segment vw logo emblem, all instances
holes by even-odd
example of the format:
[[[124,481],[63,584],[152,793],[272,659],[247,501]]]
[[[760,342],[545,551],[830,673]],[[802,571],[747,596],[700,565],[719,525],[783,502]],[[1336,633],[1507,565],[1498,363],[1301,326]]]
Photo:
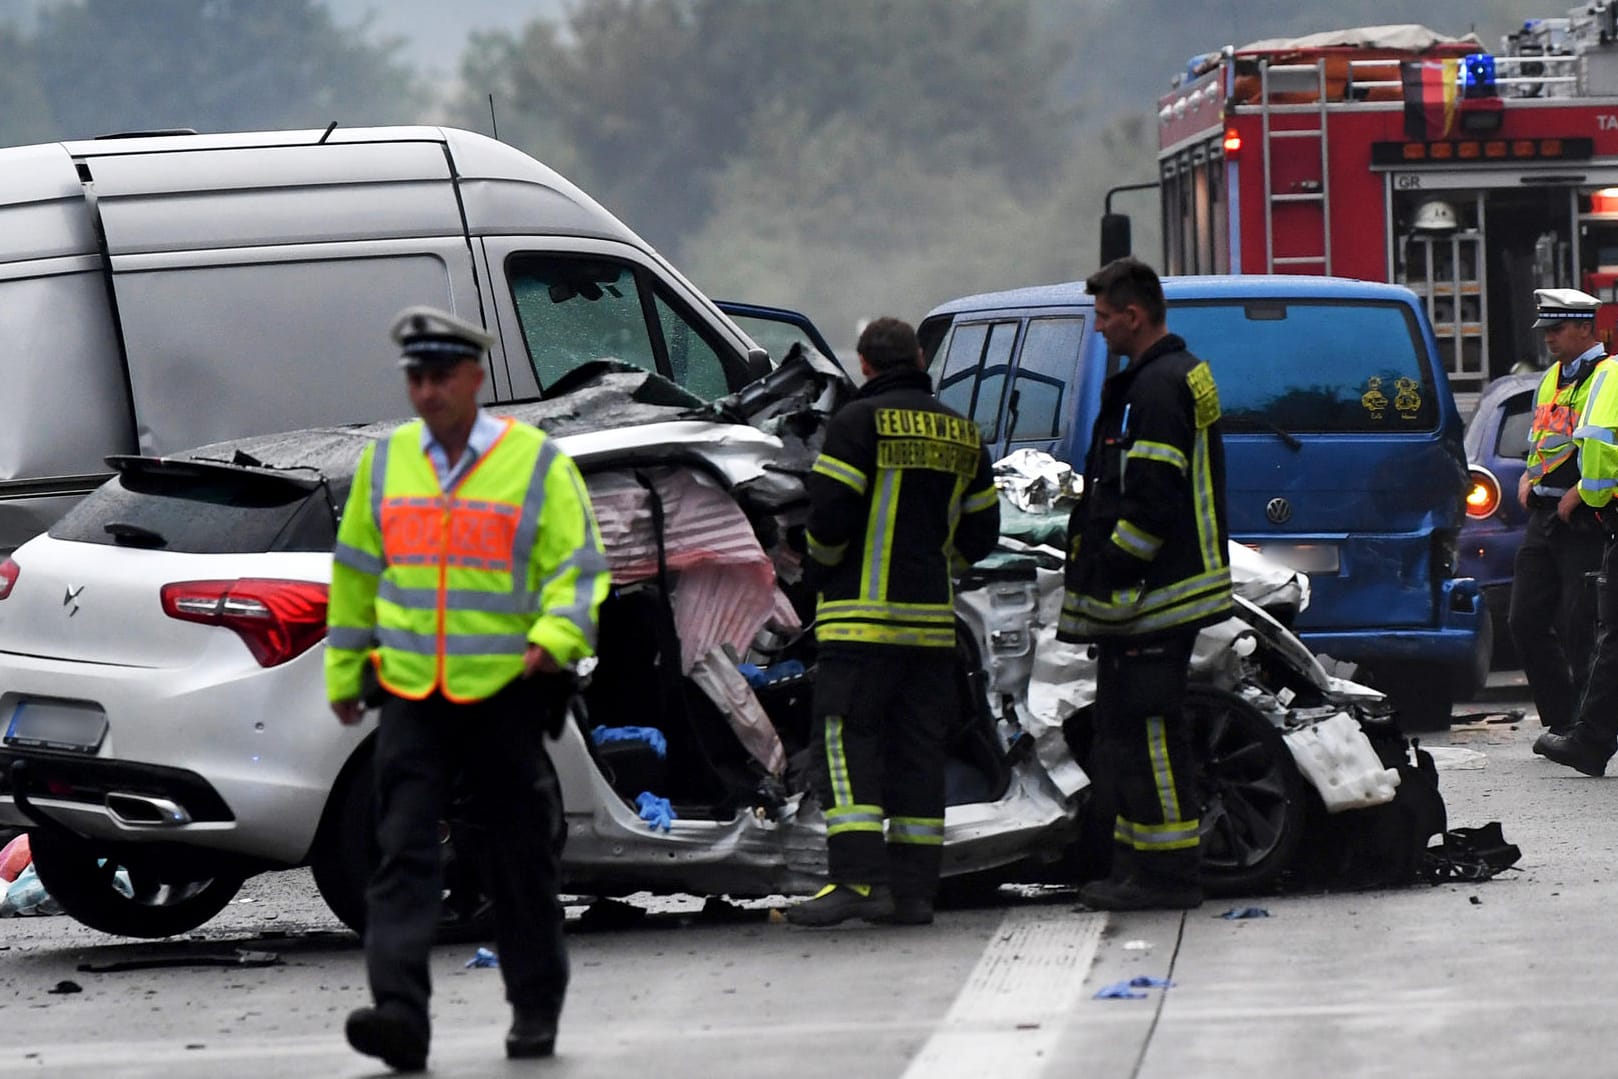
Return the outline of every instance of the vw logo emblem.
[[[1270,500],[1267,504],[1265,510],[1266,517],[1273,524],[1284,524],[1290,519],[1292,511],[1290,503],[1284,497],[1277,497]]]

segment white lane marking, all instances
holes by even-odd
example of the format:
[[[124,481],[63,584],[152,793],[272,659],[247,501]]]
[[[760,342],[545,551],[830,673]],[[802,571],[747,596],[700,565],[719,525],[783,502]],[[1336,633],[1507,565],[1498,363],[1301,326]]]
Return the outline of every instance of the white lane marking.
[[[942,1022],[905,1072],[904,1079],[979,1079],[990,1074],[998,1079],[1033,1079],[1044,1071],[1063,1028],[1061,1020],[1071,1013],[1097,951],[1106,916],[1100,913],[1078,914],[1059,908],[1017,908],[1007,913]]]

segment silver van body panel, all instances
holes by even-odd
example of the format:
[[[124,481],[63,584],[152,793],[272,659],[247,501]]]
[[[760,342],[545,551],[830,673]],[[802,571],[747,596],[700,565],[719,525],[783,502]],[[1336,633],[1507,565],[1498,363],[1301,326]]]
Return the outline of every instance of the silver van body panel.
[[[519,150],[468,131],[420,126],[116,138],[0,149],[0,370],[8,402],[0,432],[0,554],[45,528],[107,472],[102,458],[115,453],[163,453],[251,434],[384,418],[406,410],[405,392],[386,329],[397,310],[418,302],[442,306],[497,333],[483,398],[491,403],[534,395],[538,388],[505,277],[505,256],[519,252],[609,255],[642,268],[714,345],[740,364],[753,344],[740,329],[631,230],[571,182]]]

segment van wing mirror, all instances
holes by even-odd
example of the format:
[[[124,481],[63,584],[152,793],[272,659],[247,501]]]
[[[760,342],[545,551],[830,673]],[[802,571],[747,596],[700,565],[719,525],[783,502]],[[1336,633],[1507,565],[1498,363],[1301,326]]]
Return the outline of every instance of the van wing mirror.
[[[748,349],[746,355],[746,368],[749,381],[756,381],[768,375],[772,369],[768,350],[761,347],[755,346]]]
[[[1132,253],[1131,220],[1128,214],[1106,213],[1101,218],[1100,265],[1104,266],[1120,258],[1126,257]]]

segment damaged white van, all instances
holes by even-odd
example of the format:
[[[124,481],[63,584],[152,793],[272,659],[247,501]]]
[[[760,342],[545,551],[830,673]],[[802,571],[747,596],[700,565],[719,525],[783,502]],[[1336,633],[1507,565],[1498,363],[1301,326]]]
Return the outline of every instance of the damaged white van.
[[[113,454],[162,454],[218,440],[331,423],[380,419],[403,411],[404,401],[386,328],[399,308],[421,302],[453,311],[494,333],[485,392],[489,403],[535,398],[582,364],[606,355],[663,375],[705,400],[736,390],[769,368],[764,352],[652,248],[575,185],[516,149],[477,134],[435,126],[340,130],[140,135],[0,149],[0,370],[8,394],[0,432],[0,553],[41,531],[111,474],[103,459]]]

